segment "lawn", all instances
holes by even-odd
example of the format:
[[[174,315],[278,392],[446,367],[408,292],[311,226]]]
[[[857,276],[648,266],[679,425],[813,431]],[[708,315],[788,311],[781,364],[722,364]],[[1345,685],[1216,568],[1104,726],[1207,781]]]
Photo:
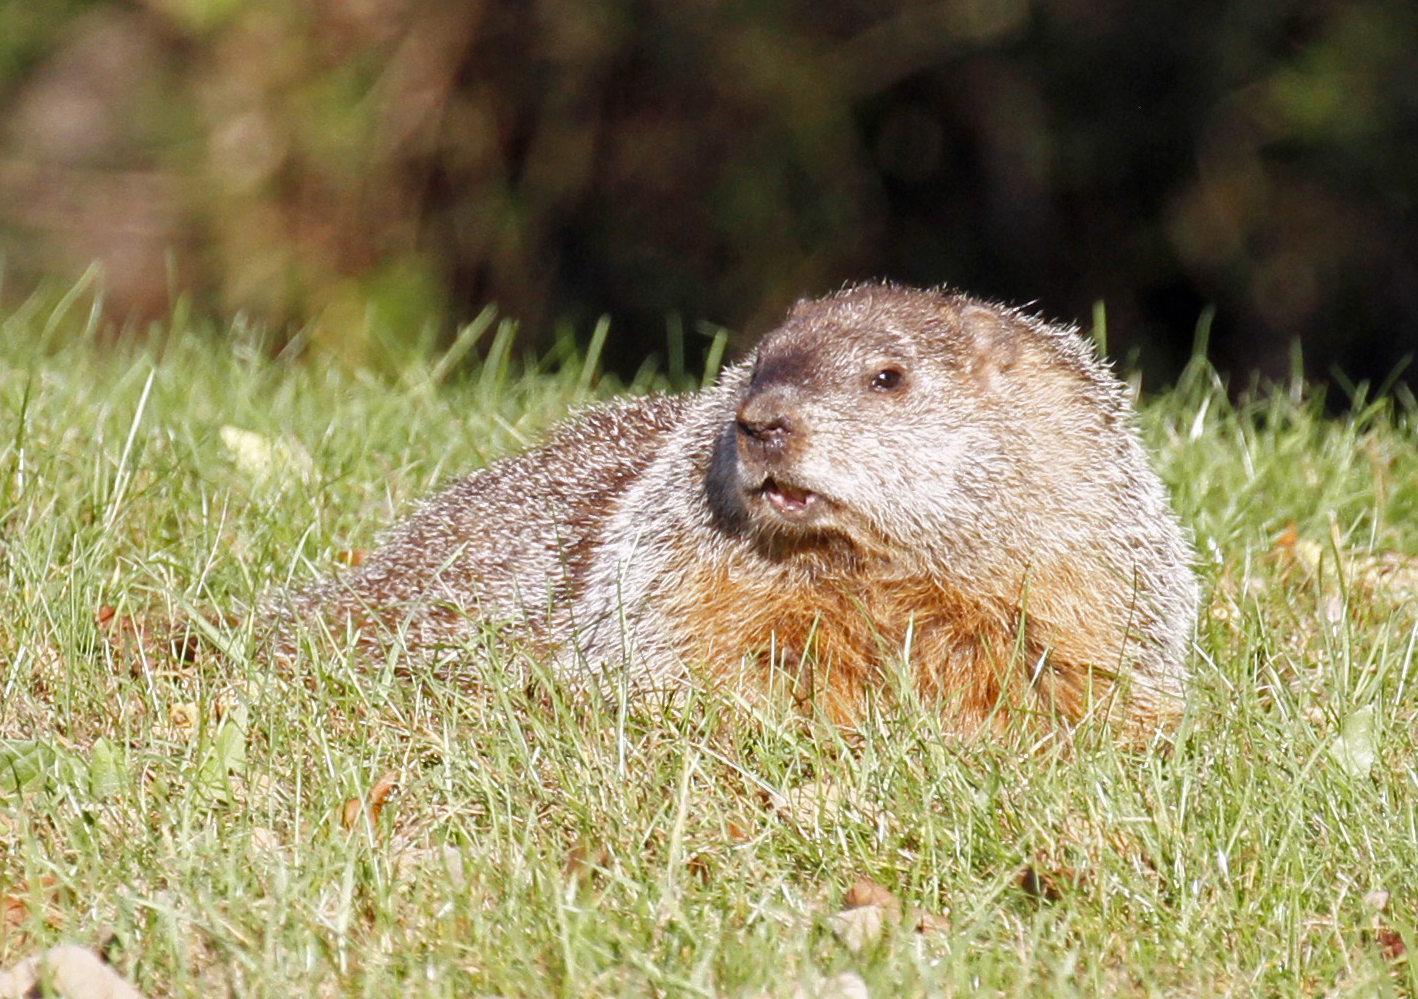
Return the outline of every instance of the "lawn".
[[[1325,402],[1299,382],[1228,393],[1203,362],[1140,407],[1146,436],[1198,548],[1204,595],[1189,706],[1173,752],[1125,751],[1091,741],[1053,752],[948,740],[910,706],[881,711],[854,738],[713,690],[679,703],[583,703],[549,681],[513,682],[492,670],[478,690],[335,660],[293,676],[263,661],[248,612],[264,595],[341,569],[432,487],[531,441],[571,408],[624,391],[692,387],[683,372],[618,383],[564,343],[540,362],[513,356],[507,329],[486,319],[449,353],[412,347],[371,374],[292,347],[277,353],[259,330],[175,318],[171,329],[137,337],[95,333],[81,304],[34,302],[0,319],[0,969],[62,941],[105,947],[117,970],[147,995],[400,996],[887,996],[1411,995],[1417,978],[1404,957],[1418,930],[1415,644],[1418,637],[1418,417],[1410,395]],[[196,615],[220,619],[194,656],[173,656],[161,639],[165,622]]]

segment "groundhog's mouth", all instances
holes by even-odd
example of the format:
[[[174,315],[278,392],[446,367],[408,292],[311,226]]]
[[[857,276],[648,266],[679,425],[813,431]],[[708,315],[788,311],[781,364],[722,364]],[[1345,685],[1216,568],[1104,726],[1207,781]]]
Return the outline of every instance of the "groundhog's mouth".
[[[806,489],[781,483],[770,476],[758,490],[772,509],[783,519],[797,523],[806,521],[813,517],[824,504],[825,500],[821,495]]]

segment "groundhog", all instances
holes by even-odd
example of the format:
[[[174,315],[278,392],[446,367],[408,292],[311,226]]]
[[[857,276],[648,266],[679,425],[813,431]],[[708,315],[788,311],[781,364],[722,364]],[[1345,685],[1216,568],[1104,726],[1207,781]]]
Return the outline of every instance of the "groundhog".
[[[1139,440],[1125,388],[1076,332],[1009,308],[942,291],[870,283],[798,305],[713,387],[691,395],[636,398],[587,409],[554,432],[541,447],[493,463],[425,502],[358,568],[295,597],[281,611],[284,635],[315,618],[382,660],[393,648],[407,668],[476,672],[496,650],[548,663],[558,676],[593,686],[639,689],[692,681],[749,690],[786,689],[834,721],[849,727],[873,704],[909,688],[940,711],[946,729],[965,735],[1017,725],[1066,730],[1091,717],[1143,737],[1174,720],[1180,710],[1197,598],[1191,550]]]

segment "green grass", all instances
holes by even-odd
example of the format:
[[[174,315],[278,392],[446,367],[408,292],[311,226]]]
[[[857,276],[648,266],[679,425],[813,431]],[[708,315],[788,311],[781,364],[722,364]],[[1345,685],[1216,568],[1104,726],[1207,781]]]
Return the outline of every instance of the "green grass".
[[[1193,696],[1175,755],[1139,754],[1093,745],[1054,755],[948,742],[904,709],[873,719],[857,745],[786,713],[749,720],[729,695],[704,694],[686,704],[581,705],[553,686],[490,682],[480,693],[333,662],[318,678],[279,677],[254,655],[243,625],[225,632],[234,654],[187,662],[146,655],[114,622],[154,623],[199,610],[239,613],[268,591],[330,571],[434,485],[525,443],[573,406],[621,390],[568,351],[542,367],[511,362],[503,338],[492,363],[471,370],[413,356],[396,377],[346,371],[317,359],[273,362],[249,329],[183,332],[134,343],[66,332],[61,314],[30,308],[0,320],[0,750],[0,892],[15,923],[0,935],[0,969],[58,940],[92,942],[111,926],[116,966],[150,995],[792,996],[796,986],[851,969],[875,995],[1412,995],[1414,972],[1385,960],[1385,944],[1418,932],[1415,643],[1418,582],[1418,433],[1412,408],[1362,400],[1337,419],[1293,385],[1232,405],[1203,364],[1142,412],[1147,435],[1202,555],[1205,598]],[[832,933],[829,922],[855,878],[866,875],[910,907],[943,917],[927,935],[900,928],[855,954]],[[342,808],[392,770],[399,785],[371,827],[343,828]],[[224,425],[260,435],[244,465],[221,438]],[[1377,889],[1391,893],[1382,913],[1363,898]]]

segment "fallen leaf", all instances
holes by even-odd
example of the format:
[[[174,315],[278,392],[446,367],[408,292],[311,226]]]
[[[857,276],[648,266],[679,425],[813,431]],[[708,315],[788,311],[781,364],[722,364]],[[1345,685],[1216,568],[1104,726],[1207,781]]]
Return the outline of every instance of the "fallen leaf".
[[[1386,909],[1390,900],[1390,893],[1382,889],[1377,889],[1369,892],[1364,895],[1362,900],[1365,906],[1374,910],[1380,912]]]
[[[1356,551],[1346,547],[1336,524],[1332,524],[1329,546],[1299,536],[1292,522],[1276,541],[1271,552],[1281,565],[1296,568],[1312,579],[1333,581],[1336,572],[1345,585],[1344,589],[1361,591],[1369,596],[1404,597],[1418,596],[1418,556],[1396,551]]]
[[[248,840],[251,850],[256,853],[273,854],[281,852],[284,848],[284,844],[280,836],[273,830],[267,827],[259,826],[253,826],[250,830]]]
[[[795,987],[792,999],[869,999],[869,992],[863,979],[854,972],[845,971],[809,985],[800,984]]]
[[[1374,590],[1397,596],[1418,596],[1418,556],[1395,552],[1374,553],[1372,560],[1363,565],[1361,581]]]
[[[901,902],[889,891],[870,879],[860,875],[849,888],[844,897],[844,908],[851,909],[866,906],[879,906],[893,921],[899,921],[901,914]]]
[[[235,465],[255,486],[264,488],[291,479],[309,481],[315,467],[308,454],[293,441],[269,438],[257,433],[225,424],[219,430],[219,434]]]
[[[828,917],[827,923],[834,935],[854,954],[860,953],[869,946],[876,943],[883,935],[885,924],[885,917],[882,908],[875,906],[862,906],[857,908],[845,909]]]
[[[1388,907],[1391,899],[1390,893],[1383,889],[1375,889],[1366,893],[1362,899],[1364,906],[1373,911],[1372,922],[1372,938],[1384,960],[1392,964],[1406,959],[1406,944],[1401,934],[1383,921],[1382,914]]]
[[[916,932],[928,936],[949,931],[950,923],[948,916],[917,910],[913,911]]]
[[[0,937],[4,936],[23,925],[28,915],[28,907],[22,897],[8,894],[0,897]]]
[[[150,623],[133,615],[119,615],[112,605],[101,605],[95,616],[96,623],[117,664],[126,665],[130,673],[137,675],[156,664],[190,664],[195,661],[202,647],[202,641],[196,630],[187,624],[161,619],[156,623]]]
[[[59,925],[62,915],[60,904],[62,887],[58,879],[52,876],[45,876],[33,884],[11,885],[12,890],[0,896],[0,939],[23,927],[30,916],[32,906],[38,901],[45,922],[51,926]]]
[[[110,967],[101,956],[85,948],[73,945],[58,945],[43,953],[26,959],[9,971],[0,971],[0,999],[24,999],[42,994],[57,994],[69,999],[143,999],[142,994]]]
[[[1384,959],[1391,963],[1406,960],[1406,945],[1401,934],[1389,927],[1385,926],[1378,929],[1375,933],[1375,940]]]
[[[842,790],[835,784],[826,780],[810,782],[794,788],[781,795],[773,794],[772,804],[781,814],[803,829],[819,829],[835,823],[839,816],[843,802]]]
[[[185,743],[189,742],[195,734],[200,715],[198,706],[192,702],[174,702],[168,705],[167,731],[165,734],[176,742]]]
[[[892,894],[866,877],[858,877],[844,897],[844,908],[826,919],[829,928],[853,954],[858,953],[879,941],[888,925],[899,925],[902,914],[901,902]]]
[[[348,830],[354,830],[366,825],[371,830],[377,827],[380,815],[390,795],[397,790],[400,773],[396,771],[389,771],[379,777],[365,796],[348,799],[341,808],[341,825]]]

